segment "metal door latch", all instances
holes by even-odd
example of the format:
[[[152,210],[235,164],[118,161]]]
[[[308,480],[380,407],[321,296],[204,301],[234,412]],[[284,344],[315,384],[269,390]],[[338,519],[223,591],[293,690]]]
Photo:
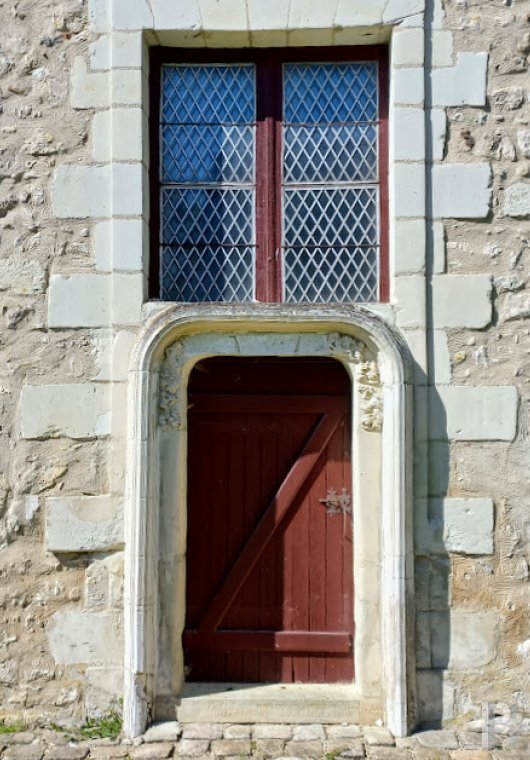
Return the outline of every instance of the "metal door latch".
[[[335,488],[330,488],[327,492],[325,499],[320,499],[319,502],[324,505],[328,514],[351,514],[351,498],[346,489],[342,488],[340,495]]]

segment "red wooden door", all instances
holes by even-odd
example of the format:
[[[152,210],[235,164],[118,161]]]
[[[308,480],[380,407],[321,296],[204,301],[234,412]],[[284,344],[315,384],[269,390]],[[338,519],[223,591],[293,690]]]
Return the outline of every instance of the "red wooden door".
[[[353,680],[353,565],[352,554],[350,424],[350,381],[344,368],[334,360],[218,358],[201,361],[192,372],[189,387],[187,593],[186,626],[183,639],[188,680],[238,682],[336,682]]]

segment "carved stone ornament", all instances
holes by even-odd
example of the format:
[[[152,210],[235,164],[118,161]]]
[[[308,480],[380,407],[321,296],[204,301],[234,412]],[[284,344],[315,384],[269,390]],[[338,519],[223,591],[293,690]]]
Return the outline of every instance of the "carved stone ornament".
[[[327,347],[330,354],[343,357],[354,366],[354,374],[360,399],[361,417],[361,425],[364,430],[371,432],[380,432],[382,425],[382,392],[377,362],[365,360],[366,346],[362,341],[351,336],[333,332],[327,338]],[[186,353],[184,343],[177,341],[166,349],[159,377],[159,428],[166,431],[182,429],[181,413],[182,371],[186,360],[190,356]]]
[[[184,354],[184,345],[178,341],[169,346],[166,350],[159,377],[159,425],[162,430],[177,430],[181,428],[180,405],[180,396],[182,371],[185,359]]]
[[[360,406],[362,414],[361,421],[361,425],[363,429],[369,432],[380,432],[382,427],[383,417],[383,405],[382,390],[378,367],[376,361],[365,361],[357,364],[355,368],[355,377],[357,384],[357,388],[360,398]]]

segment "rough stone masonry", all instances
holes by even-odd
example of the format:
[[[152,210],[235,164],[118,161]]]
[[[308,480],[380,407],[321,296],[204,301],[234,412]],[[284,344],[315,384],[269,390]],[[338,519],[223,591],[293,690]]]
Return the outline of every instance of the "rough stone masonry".
[[[357,44],[364,35],[392,45],[391,126],[392,234],[391,302],[375,312],[401,333],[415,361],[414,492],[415,674],[409,688],[412,722],[460,727],[481,717],[486,701],[517,730],[530,715],[530,78],[530,0],[369,0],[290,1],[215,0],[0,0],[0,719],[7,723],[76,725],[111,708],[119,711],[123,690],[124,509],[127,516],[126,477],[128,367],[133,345],[155,307],[145,303],[148,207],[145,195],[148,155],[146,49],[153,44],[212,46]]]

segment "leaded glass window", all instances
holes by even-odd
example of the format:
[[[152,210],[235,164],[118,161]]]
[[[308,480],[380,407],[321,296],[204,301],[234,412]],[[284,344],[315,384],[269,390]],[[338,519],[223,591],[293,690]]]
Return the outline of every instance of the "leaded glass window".
[[[187,61],[163,61],[159,67],[157,173],[154,223],[158,237],[158,294],[162,299],[189,302],[203,301],[366,302],[385,298],[386,235],[383,222],[385,174],[383,60],[379,52],[342,50],[329,61],[321,50],[265,51],[253,56],[232,51],[224,61],[220,50],[214,60],[202,61],[188,51]]]

